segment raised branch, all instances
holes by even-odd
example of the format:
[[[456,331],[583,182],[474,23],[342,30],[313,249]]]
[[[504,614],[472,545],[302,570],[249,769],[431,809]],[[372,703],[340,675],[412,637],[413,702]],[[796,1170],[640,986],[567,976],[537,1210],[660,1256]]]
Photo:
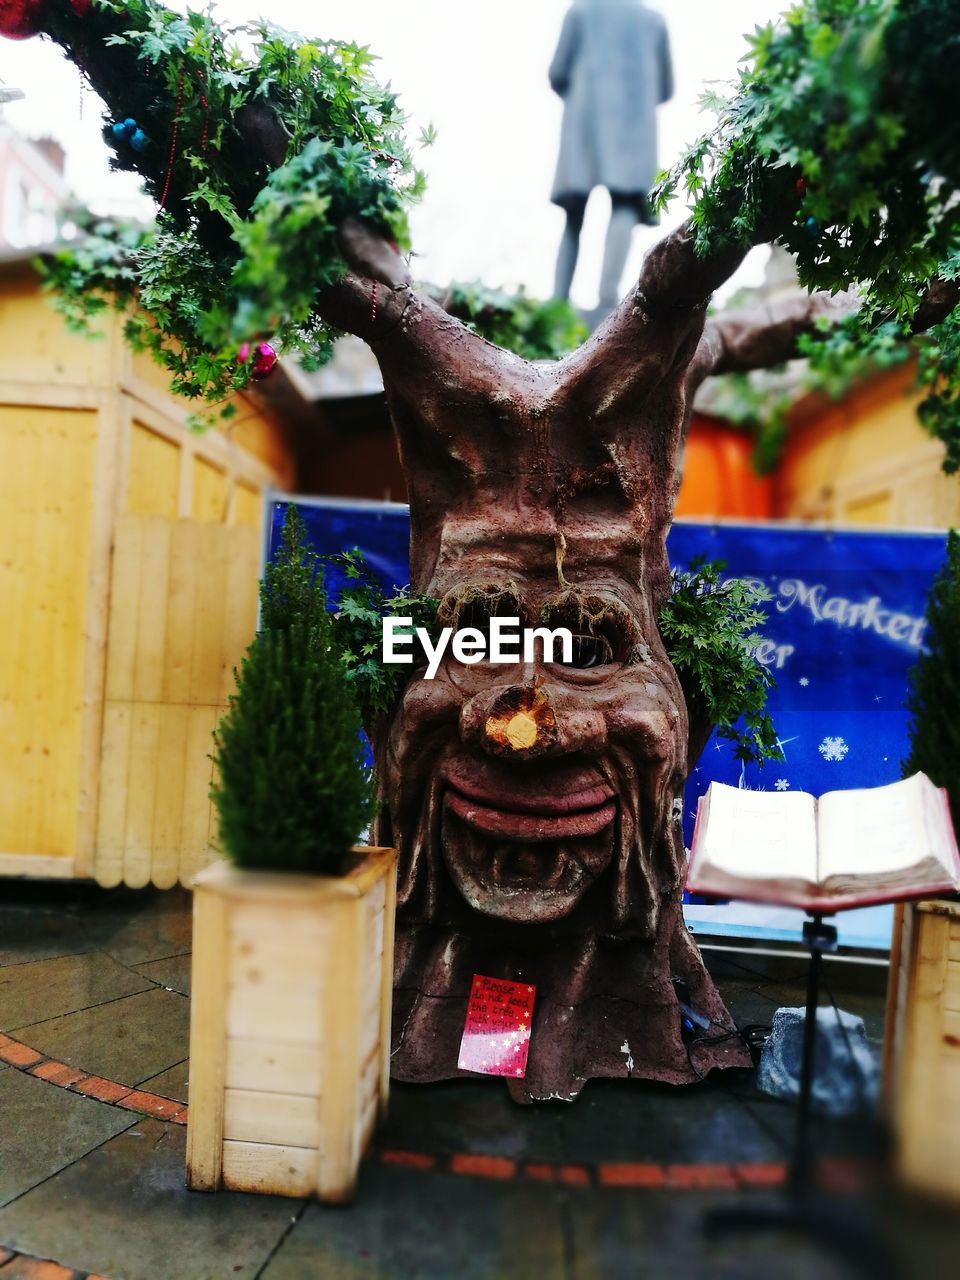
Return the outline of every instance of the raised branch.
[[[826,323],[838,322],[857,312],[859,305],[853,294],[830,295],[797,291],[782,300],[745,309],[721,312],[707,321],[690,374],[690,382],[693,387],[710,375],[752,371],[776,366],[799,356],[799,339],[818,330]],[[936,280],[928,287],[909,327],[912,334],[918,335],[941,323],[960,301],[960,282]]]

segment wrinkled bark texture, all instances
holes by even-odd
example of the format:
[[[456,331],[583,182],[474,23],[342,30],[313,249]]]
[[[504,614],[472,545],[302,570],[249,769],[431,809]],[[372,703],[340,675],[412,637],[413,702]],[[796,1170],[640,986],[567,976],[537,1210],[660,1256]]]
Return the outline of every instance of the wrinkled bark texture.
[[[686,228],[651,251],[638,287],[584,347],[559,363],[530,363],[491,345],[410,288],[401,259],[354,224],[343,231],[353,274],[324,300],[324,316],[368,340],[380,364],[411,497],[411,588],[439,597],[443,616],[482,628],[491,612],[603,639],[606,661],[584,669],[545,662],[468,666],[446,659],[432,682],[415,673],[392,720],[374,742],[387,810],[380,835],[401,850],[392,1073],[402,1080],[427,1081],[453,1077],[473,974],[532,982],[538,990],[527,1073],[508,1085],[517,1101],[574,1097],[591,1076],[612,1076],[689,1082],[713,1067],[747,1063],[743,1047],[721,1030],[733,1025],[682,922],[682,797],[687,768],[688,723],[680,687],[660,637],[656,618],[670,588],[665,539],[672,517],[692,393],[725,344],[704,328],[708,293],[736,265],[738,255],[706,265],[695,260]],[[716,1023],[716,1043],[685,1044],[673,980],[685,980],[693,1005]]]
[[[433,682],[414,675],[391,722],[374,740],[386,806],[381,837],[400,851],[393,1060],[393,1075],[412,1082],[453,1077],[473,974],[533,983],[537,994],[527,1072],[507,1084],[515,1100],[572,1099],[591,1077],[639,1077],[682,1084],[715,1068],[749,1062],[696,948],[682,921],[684,778],[709,737],[710,725],[692,724],[656,624],[671,581],[664,542],[672,518],[693,394],[707,375],[770,366],[793,357],[800,336],[855,309],[855,299],[798,294],[773,305],[705,318],[710,293],[740,264],[739,250],[698,259],[686,225],[649,251],[637,287],[583,348],[557,364],[532,364],[484,342],[430,300],[413,294],[401,258],[357,224],[344,228],[345,251],[355,270],[324,302],[324,315],[368,340],[379,361],[411,498],[411,587],[441,598],[444,618],[483,627],[485,610],[604,639],[606,662],[585,669],[554,663],[465,666],[446,659]],[[712,1020],[714,1034],[694,1044],[683,1040],[675,983],[680,978],[693,1007]],[[937,284],[927,296],[917,326],[941,319],[956,301],[957,286]]]

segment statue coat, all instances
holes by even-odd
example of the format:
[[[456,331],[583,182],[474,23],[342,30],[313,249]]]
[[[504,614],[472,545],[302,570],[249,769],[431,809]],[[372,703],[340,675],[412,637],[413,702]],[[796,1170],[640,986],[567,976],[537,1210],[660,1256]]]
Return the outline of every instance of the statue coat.
[[[562,206],[568,196],[586,197],[596,185],[622,195],[645,195],[651,187],[657,170],[656,107],[673,96],[672,66],[666,25],[662,15],[637,0],[576,0],[567,11],[549,74],[551,86],[564,100],[560,150],[551,199]]]

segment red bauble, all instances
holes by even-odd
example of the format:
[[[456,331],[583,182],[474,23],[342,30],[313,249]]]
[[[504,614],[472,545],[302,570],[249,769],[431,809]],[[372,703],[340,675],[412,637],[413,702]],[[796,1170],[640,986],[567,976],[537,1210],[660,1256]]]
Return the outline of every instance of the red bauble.
[[[74,12],[78,17],[83,18],[88,14],[92,5],[92,0],[69,0],[70,5]]]
[[[251,368],[251,376],[258,381],[263,379],[273,372],[277,364],[278,358],[275,350],[269,343],[259,343],[256,347],[253,362]]]
[[[37,33],[40,29],[45,0],[0,0],[0,35],[13,39],[25,39]]]
[[[807,182],[806,178],[801,176],[796,180],[795,189],[798,195],[802,198],[807,189]]]

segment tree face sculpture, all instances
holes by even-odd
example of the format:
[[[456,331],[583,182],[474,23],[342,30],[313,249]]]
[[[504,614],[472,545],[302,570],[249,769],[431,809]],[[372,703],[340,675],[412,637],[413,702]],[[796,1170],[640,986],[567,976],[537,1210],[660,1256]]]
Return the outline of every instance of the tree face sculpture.
[[[519,617],[525,625],[567,626],[576,636],[572,663],[461,664],[448,655],[434,679],[411,678],[392,721],[374,735],[387,812],[381,837],[397,843],[400,859],[394,1075],[426,1081],[454,1075],[467,997],[474,972],[534,983],[538,993],[527,1074],[509,1087],[518,1099],[574,1096],[591,1075],[635,1075],[677,1081],[693,1079],[671,978],[684,978],[698,1007],[724,1027],[731,1025],[681,921],[682,793],[688,763],[688,725],[683,696],[660,637],[656,617],[670,587],[664,541],[672,514],[693,384],[717,358],[716,334],[704,338],[704,300],[675,305],[663,296],[663,279],[682,279],[689,245],[682,232],[650,256],[642,284],[586,346],[559,364],[530,364],[483,341],[432,303],[411,294],[401,260],[357,226],[344,235],[357,271],[327,300],[329,317],[367,337],[380,363],[410,491],[412,588],[439,598],[441,623],[484,627],[492,615]],[[698,1049],[697,1071],[746,1058],[728,1042]],[[381,305],[371,318],[372,279],[377,279]]]

